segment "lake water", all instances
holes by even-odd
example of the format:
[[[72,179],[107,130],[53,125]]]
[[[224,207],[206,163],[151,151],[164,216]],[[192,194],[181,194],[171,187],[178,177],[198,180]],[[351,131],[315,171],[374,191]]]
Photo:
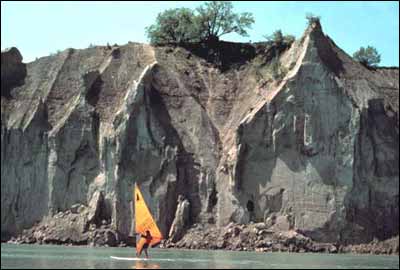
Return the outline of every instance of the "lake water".
[[[133,248],[102,248],[80,247],[27,245],[19,245],[1,244],[1,268],[25,269],[30,268],[90,268],[94,269],[113,268],[129,268],[133,269],[156,268],[178,268],[182,269],[199,268],[206,268],[210,269],[219,268],[227,269],[234,268],[250,269],[263,268],[305,268],[312,269],[335,268],[394,269],[399,269],[399,256],[352,255],[311,254],[267,253],[245,252],[215,251],[188,250],[154,249],[149,250],[151,259],[146,261],[120,261],[109,258],[110,256],[123,257],[135,257],[135,252]]]

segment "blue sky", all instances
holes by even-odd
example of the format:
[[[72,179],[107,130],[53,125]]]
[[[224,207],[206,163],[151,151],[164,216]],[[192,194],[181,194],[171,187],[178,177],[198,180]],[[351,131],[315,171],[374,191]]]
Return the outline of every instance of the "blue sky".
[[[129,41],[146,42],[145,27],[153,23],[158,13],[168,8],[185,7],[194,8],[201,4],[201,1],[170,1],[104,2],[23,2],[1,1],[1,49],[14,46],[19,48],[24,58],[24,62],[28,62],[45,55],[67,48],[87,48],[89,44],[104,45],[108,42],[112,44],[124,44]],[[301,36],[306,26],[305,14],[309,12],[321,16],[321,21],[324,32],[332,38],[339,47],[351,54],[361,46],[370,45],[376,47],[381,54],[381,66],[399,66],[399,2],[364,2],[360,1],[350,2],[337,2],[333,1],[315,2],[292,1],[288,2],[270,1],[266,2],[254,1],[233,1],[234,7],[237,12],[252,12],[255,18],[255,23],[249,32],[250,36],[244,38],[233,34],[227,35],[221,39],[233,41],[262,41],[265,34],[271,34],[275,29],[280,29],[285,33]]]

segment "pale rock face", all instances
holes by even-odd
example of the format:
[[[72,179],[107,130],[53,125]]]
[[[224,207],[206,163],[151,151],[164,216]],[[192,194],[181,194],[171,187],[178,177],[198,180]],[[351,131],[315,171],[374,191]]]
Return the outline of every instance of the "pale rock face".
[[[132,234],[134,219],[132,200],[134,182],[140,185],[143,195],[163,234],[167,235],[178,215],[190,212],[189,223],[226,225],[230,223],[264,222],[277,230],[296,229],[317,241],[337,241],[360,242],[370,240],[374,237],[385,239],[398,234],[399,131],[398,126],[398,69],[369,70],[354,61],[337,47],[323,32],[320,25],[311,25],[302,37],[278,57],[283,79],[279,80],[273,73],[270,60],[249,45],[223,43],[222,63],[220,67],[207,62],[199,51],[180,48],[158,47],[133,43],[120,47],[97,47],[84,50],[69,49],[55,56],[45,57],[26,65],[26,75],[18,51],[2,53],[1,144],[1,210],[2,238],[16,234],[38,222],[79,205],[93,209],[93,204],[101,203],[101,219],[111,219],[112,227],[122,235]],[[189,200],[185,207],[175,204],[180,194]],[[228,58],[236,54],[238,59]]]
[[[180,196],[178,198],[178,202],[177,209],[175,214],[175,218],[172,224],[170,229],[168,238],[173,242],[176,242],[180,240],[184,235],[188,226],[190,223],[190,204],[188,200],[183,198],[184,197]]]

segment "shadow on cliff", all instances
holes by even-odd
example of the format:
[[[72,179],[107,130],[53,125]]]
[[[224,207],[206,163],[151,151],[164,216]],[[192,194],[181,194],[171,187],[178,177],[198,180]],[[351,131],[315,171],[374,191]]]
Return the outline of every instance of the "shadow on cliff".
[[[47,152],[48,154],[48,132],[51,127],[48,121],[48,114],[47,107],[44,103],[40,102],[34,115],[25,129],[19,128],[7,128],[2,119],[1,124],[1,176],[2,180],[1,197],[1,205],[2,209],[1,222],[1,240],[6,240],[19,233],[24,229],[30,228],[48,214],[49,207],[48,202],[50,194],[48,179]]]
[[[154,81],[157,80],[157,67],[153,69],[154,77],[149,85],[145,86],[143,101],[132,113],[126,131],[127,132],[126,145],[122,151],[121,167],[123,168],[121,178],[127,179],[128,183],[121,183],[122,186],[129,185],[133,185],[133,180],[139,184],[149,181],[149,195],[152,197],[158,211],[158,218],[160,229],[166,237],[175,217],[178,196],[183,195],[188,198],[191,204],[192,223],[200,212],[200,199],[198,190],[199,166],[195,161],[192,153],[188,152],[185,148],[178,132],[174,126],[164,98],[168,98],[161,95]],[[144,131],[140,131],[139,128],[143,129],[140,123],[139,117],[142,117],[148,137],[151,143],[142,140],[140,136]],[[176,176],[176,180],[170,181],[171,174]],[[140,171],[136,170],[137,166],[140,166]],[[147,191],[142,191],[145,197]],[[139,149],[135,149],[137,145],[139,145]],[[157,152],[156,156],[152,152]]]
[[[380,240],[384,240],[390,238],[399,234],[399,205],[398,182],[399,168],[398,164],[399,156],[399,136],[398,129],[392,128],[398,126],[398,122],[397,115],[388,116],[385,109],[383,99],[373,99],[368,102],[368,109],[363,109],[361,113],[360,122],[360,130],[356,139],[354,154],[354,165],[353,188],[348,194],[346,198],[347,207],[346,218],[349,223],[353,225],[352,230],[360,234],[360,239],[355,239],[352,241],[361,242],[366,242],[371,241],[375,237]],[[391,196],[376,186],[386,185],[386,190],[393,188],[393,192],[397,187],[397,195],[395,193]]]
[[[190,200],[191,210],[190,217],[192,218],[191,222],[194,222],[196,217],[199,215],[201,208],[199,193],[198,181],[200,172],[200,164],[195,161],[194,157],[194,153],[191,153],[186,150],[176,128],[172,124],[173,122],[166,106],[164,98],[156,88],[156,87],[153,83],[152,86],[146,97],[148,104],[147,108],[152,111],[147,114],[152,116],[159,124],[166,133],[166,136],[163,147],[169,146],[173,147],[177,147],[176,160],[176,176],[177,180],[175,192],[171,192],[174,194],[167,194],[167,203],[165,208],[165,202],[159,205],[165,209],[165,215],[168,216],[166,223],[166,228],[170,228],[174,218],[177,204],[177,199],[179,195],[183,195]],[[158,186],[156,182],[153,181],[152,186]]]
[[[247,64],[255,58],[259,56],[263,58],[264,62],[268,62],[281,53],[289,48],[292,44],[283,43],[278,46],[272,42],[242,43],[217,40],[211,41],[206,42],[192,43],[179,44],[179,46],[187,50],[198,57],[203,59],[219,68],[223,72],[232,69],[237,69]],[[163,46],[177,47],[177,44],[159,44]]]
[[[398,161],[398,152],[393,149],[399,149],[398,136],[398,129],[392,128],[398,125],[397,115],[388,116],[385,111],[383,99],[373,99],[368,101],[368,107],[361,110],[359,131],[356,137],[354,148],[353,178],[352,189],[347,191],[344,199],[345,215],[343,220],[334,213],[323,227],[312,231],[303,231],[302,233],[316,240],[321,239],[342,244],[355,244],[368,243],[375,238],[381,241],[399,235],[399,210],[398,177],[399,172]],[[323,182],[327,185],[335,186],[336,181],[332,182]],[[397,195],[395,190],[397,187]]]

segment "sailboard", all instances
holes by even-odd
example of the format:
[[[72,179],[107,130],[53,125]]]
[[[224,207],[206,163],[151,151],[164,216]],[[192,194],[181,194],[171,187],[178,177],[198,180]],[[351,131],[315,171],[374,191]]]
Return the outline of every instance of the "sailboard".
[[[135,203],[135,229],[136,233],[141,235],[145,235],[147,230],[151,233],[152,239],[149,245],[152,247],[160,243],[163,238],[163,236],[156,223],[148,208],[141,192],[137,184],[135,183],[134,197]],[[137,243],[136,248],[138,255],[143,248],[143,247],[146,242],[145,238],[141,237]]]
[[[109,257],[116,260],[131,261],[145,261],[149,259],[145,258],[131,257],[121,257],[111,256]]]
[[[127,261],[170,261],[176,261],[175,259],[161,258],[147,258],[129,257],[121,257],[111,256],[109,257],[116,260]]]
[[[146,231],[149,231],[152,237],[150,244],[151,248],[152,247],[160,243],[163,238],[162,234],[149,210],[141,192],[137,184],[135,183],[134,193],[135,217],[135,230],[136,234],[142,235],[146,235]],[[141,252],[146,242],[146,238],[140,237],[140,240],[136,244],[136,249],[138,255]],[[140,258],[118,257],[110,256],[112,259],[123,260],[137,261],[142,260],[148,260],[144,258]]]

